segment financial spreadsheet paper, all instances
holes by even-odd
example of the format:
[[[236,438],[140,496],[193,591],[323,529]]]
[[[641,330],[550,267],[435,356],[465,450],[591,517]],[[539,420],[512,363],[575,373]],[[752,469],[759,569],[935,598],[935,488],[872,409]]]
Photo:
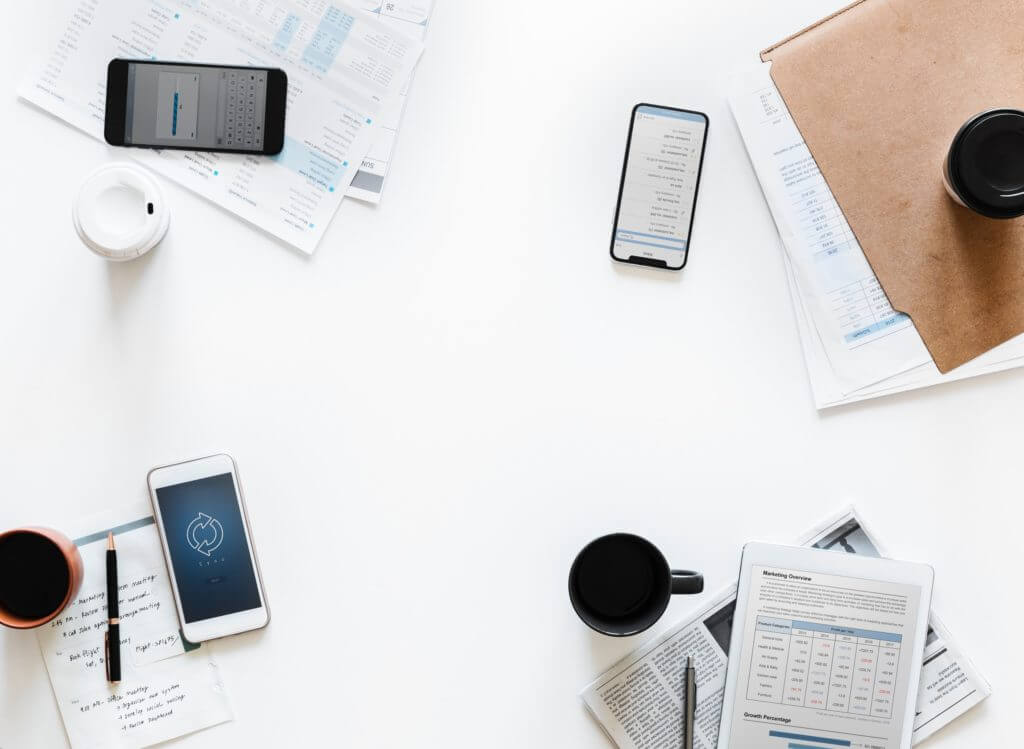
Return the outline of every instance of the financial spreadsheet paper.
[[[298,6],[285,0],[95,0],[68,0],[44,49],[43,58],[19,87],[18,95],[102,140],[107,63],[114,57],[283,68],[289,77],[284,150],[274,157],[189,151],[132,149],[131,156],[305,253],[314,252],[377,134],[378,121],[408,81],[423,45],[364,11],[340,3]]]

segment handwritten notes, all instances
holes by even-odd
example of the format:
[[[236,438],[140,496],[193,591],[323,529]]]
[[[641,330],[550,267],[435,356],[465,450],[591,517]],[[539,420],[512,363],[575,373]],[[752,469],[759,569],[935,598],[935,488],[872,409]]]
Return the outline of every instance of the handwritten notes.
[[[105,517],[90,524],[76,542],[84,562],[85,578],[77,597],[60,616],[36,632],[71,745],[75,749],[91,747],[144,747],[230,720],[232,714],[208,645],[199,648],[183,640],[156,528],[148,507],[143,506],[132,512]],[[122,681],[115,685],[106,683],[104,637],[107,627],[105,559],[107,529],[114,530],[118,552],[119,586],[118,592],[121,623]]]

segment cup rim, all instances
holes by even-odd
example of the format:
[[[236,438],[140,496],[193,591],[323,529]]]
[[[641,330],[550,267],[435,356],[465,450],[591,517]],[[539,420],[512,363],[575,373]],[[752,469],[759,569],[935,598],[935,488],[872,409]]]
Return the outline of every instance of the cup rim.
[[[45,539],[57,547],[65,561],[68,569],[68,586],[60,605],[51,613],[43,617],[35,619],[27,619],[0,608],[0,624],[13,629],[33,629],[54,620],[67,606],[76,590],[74,565],[60,542],[60,538],[65,538],[60,532],[50,528],[39,526],[25,526],[0,532],[0,543],[9,536],[19,533],[28,533]]]

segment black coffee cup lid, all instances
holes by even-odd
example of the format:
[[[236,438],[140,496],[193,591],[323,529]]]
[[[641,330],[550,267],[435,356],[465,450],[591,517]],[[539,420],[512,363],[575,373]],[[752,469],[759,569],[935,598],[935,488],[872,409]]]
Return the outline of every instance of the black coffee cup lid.
[[[951,150],[950,177],[957,191],[970,208],[984,215],[997,218],[1015,217],[1024,214],[1024,112],[1012,109],[996,109],[978,115],[966,123],[956,135]]]

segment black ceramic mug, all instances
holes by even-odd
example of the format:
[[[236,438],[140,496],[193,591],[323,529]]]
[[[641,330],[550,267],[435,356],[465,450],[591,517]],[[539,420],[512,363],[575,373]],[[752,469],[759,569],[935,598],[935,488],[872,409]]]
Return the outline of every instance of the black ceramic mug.
[[[672,595],[701,593],[703,589],[703,576],[696,572],[671,569],[665,557],[652,543],[641,537],[626,533],[614,533],[596,539],[583,548],[575,559],[569,574],[569,597],[574,609],[583,622],[596,631],[611,636],[625,636],[637,634],[651,627],[664,612]]]

